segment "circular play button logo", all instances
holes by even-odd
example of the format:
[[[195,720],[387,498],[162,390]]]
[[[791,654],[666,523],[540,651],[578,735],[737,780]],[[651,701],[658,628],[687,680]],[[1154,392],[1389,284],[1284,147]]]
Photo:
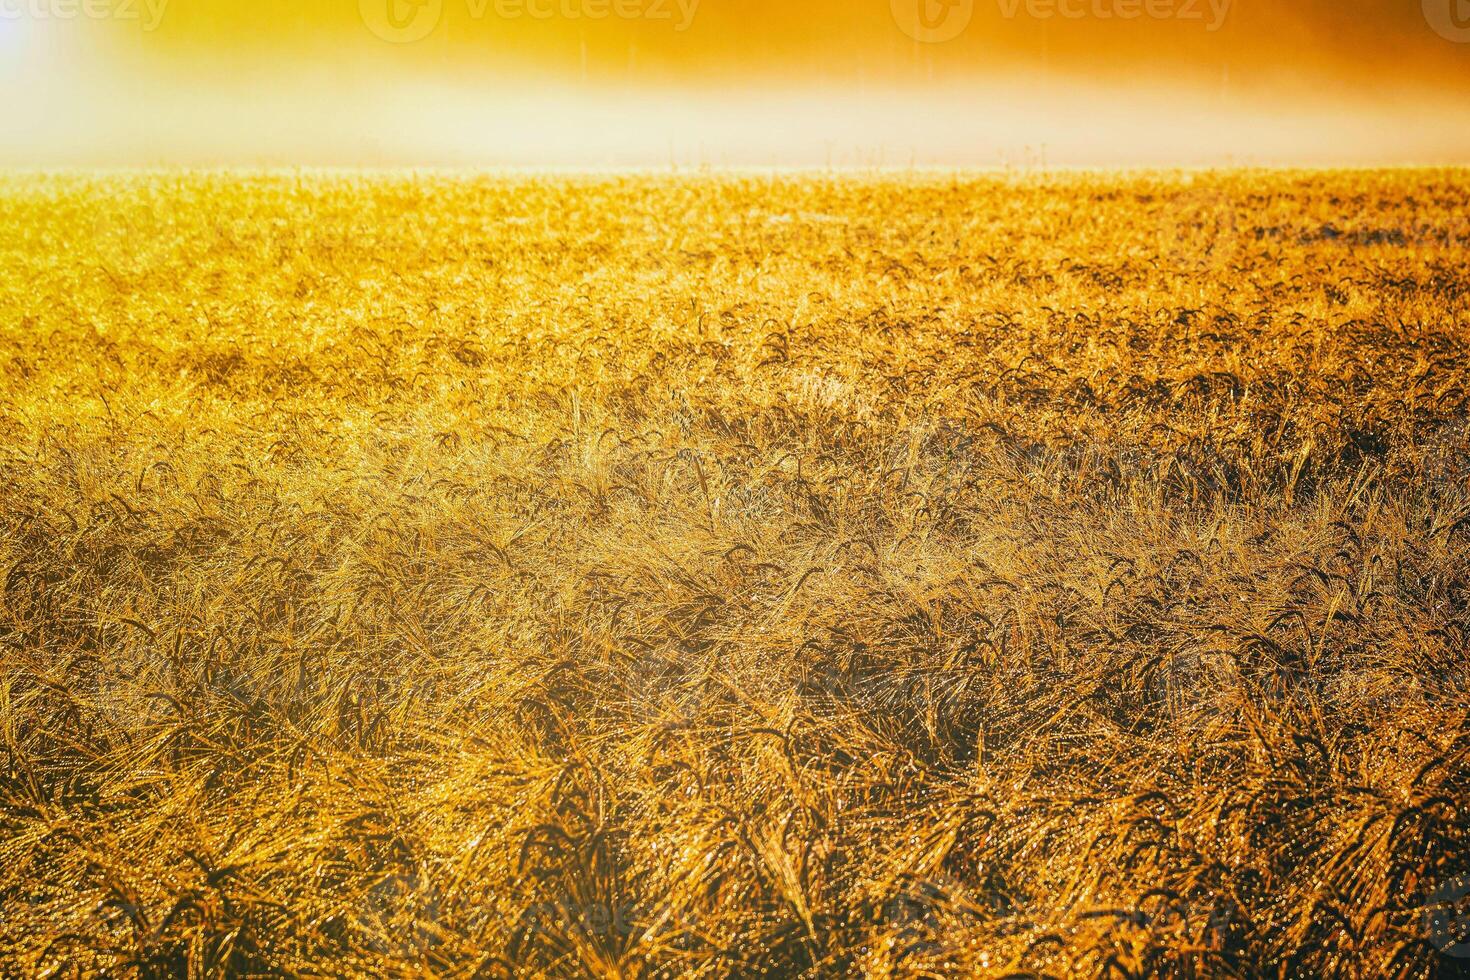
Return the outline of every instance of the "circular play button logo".
[[[942,43],[958,37],[969,26],[974,14],[974,0],[890,0],[893,17],[901,30],[916,41],[924,43]]]
[[[443,10],[443,0],[359,0],[359,10],[363,22],[374,35],[389,43],[402,44],[415,42],[428,36],[439,23]]]
[[[1422,7],[1425,18],[1431,28],[1442,37],[1455,43],[1470,43],[1470,0],[1422,0]]]

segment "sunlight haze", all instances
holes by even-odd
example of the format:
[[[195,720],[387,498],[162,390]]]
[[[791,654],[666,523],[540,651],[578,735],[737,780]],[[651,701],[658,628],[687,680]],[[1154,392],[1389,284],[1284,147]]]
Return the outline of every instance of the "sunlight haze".
[[[23,95],[0,108],[0,166],[87,166],[698,167],[1117,166],[1454,163],[1470,158],[1470,20],[1453,0],[1395,6],[1219,0],[877,0],[800,4],[723,0],[377,0],[246,4],[209,0],[3,0],[0,4],[0,77]]]

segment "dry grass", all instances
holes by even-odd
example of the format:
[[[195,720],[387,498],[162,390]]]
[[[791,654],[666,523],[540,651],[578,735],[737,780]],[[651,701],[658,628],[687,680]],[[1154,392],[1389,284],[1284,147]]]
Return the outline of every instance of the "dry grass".
[[[1418,977],[1465,975],[1441,902],[1470,891],[1470,270],[1466,172],[1171,177],[505,180],[171,177],[0,181],[0,957],[14,974],[405,976],[940,975]]]

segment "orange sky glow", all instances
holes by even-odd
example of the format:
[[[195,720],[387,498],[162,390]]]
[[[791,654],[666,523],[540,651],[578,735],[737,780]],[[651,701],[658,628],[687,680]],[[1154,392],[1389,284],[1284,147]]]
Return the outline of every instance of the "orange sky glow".
[[[0,165],[9,168],[174,166],[572,168],[1319,165],[1470,163],[1470,0],[1410,0],[1394,3],[1256,0],[470,0],[0,0],[0,78],[11,96],[0,108]]]

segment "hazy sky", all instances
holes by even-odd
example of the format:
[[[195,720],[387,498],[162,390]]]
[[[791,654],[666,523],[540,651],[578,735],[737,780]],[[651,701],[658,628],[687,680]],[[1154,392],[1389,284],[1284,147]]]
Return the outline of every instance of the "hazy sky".
[[[1470,163],[1470,0],[817,0],[43,0],[0,0],[0,165],[14,167],[170,165],[524,166],[1099,165]]]

